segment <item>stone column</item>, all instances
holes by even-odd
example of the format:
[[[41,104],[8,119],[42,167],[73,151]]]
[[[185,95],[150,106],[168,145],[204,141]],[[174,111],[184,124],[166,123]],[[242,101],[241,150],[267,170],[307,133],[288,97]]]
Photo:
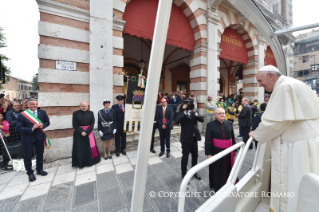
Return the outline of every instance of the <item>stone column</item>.
[[[98,110],[104,106],[102,105],[103,99],[107,98],[112,100],[113,96],[113,0],[91,0],[90,3],[90,70],[89,75],[90,81],[90,110],[92,110],[96,116]]]
[[[218,39],[219,37],[217,32],[218,30],[218,23],[220,19],[216,10],[210,9],[209,8],[206,15],[207,19],[207,96],[210,95],[212,96],[214,101],[218,100],[217,99],[217,91],[219,90],[219,86],[218,79],[220,74],[218,70],[219,65],[218,54],[219,56],[219,51],[217,47]]]
[[[265,47],[266,41],[262,35],[259,35],[258,38],[258,70],[262,68],[265,64],[264,60],[265,58]],[[258,99],[259,103],[265,102],[264,101],[264,93],[265,91],[263,87],[259,87],[258,92]],[[255,81],[257,84],[258,87],[259,85],[256,79],[255,80]],[[258,74],[258,71],[257,72]]]

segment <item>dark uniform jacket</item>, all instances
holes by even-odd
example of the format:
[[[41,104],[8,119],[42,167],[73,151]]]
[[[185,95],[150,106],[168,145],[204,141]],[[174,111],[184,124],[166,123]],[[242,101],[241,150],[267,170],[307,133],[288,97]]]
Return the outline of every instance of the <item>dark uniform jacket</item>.
[[[119,130],[123,130],[124,122],[125,106],[123,103],[124,107],[124,112],[121,110],[118,104],[116,104],[112,106],[113,111],[114,110],[116,118],[116,124],[115,129],[117,129],[117,133]]]
[[[196,116],[195,114],[191,113],[190,116],[186,115],[183,111],[180,111],[177,118],[176,117],[175,123],[180,123],[181,125],[181,129],[180,142],[183,143],[192,143],[194,134],[198,142],[199,141],[201,140],[201,136],[199,130],[197,126],[197,122],[203,122],[204,120],[200,115]]]

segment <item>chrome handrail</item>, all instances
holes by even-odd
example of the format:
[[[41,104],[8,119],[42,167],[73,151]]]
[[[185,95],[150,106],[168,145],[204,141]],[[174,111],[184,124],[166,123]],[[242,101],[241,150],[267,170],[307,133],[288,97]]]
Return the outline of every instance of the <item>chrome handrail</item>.
[[[180,187],[180,192],[178,208],[178,212],[182,212],[184,211],[185,199],[185,194],[188,183],[196,172],[208,166],[216,161],[221,158],[239,148],[240,148],[239,153],[237,157],[234,165],[233,167],[237,172],[237,168],[238,164],[243,164],[239,162],[236,162],[241,159],[245,151],[243,152],[242,148],[246,146],[244,142],[240,142],[236,144],[211,157],[191,168],[184,177]],[[232,172],[234,172],[233,169]]]

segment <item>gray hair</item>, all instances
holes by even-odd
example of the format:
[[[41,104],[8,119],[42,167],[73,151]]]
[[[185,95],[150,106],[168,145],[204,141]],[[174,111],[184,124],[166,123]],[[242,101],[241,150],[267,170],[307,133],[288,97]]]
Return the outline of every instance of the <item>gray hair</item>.
[[[30,100],[29,98],[27,102],[28,104],[32,101],[38,101],[38,100],[34,98],[30,98]]]

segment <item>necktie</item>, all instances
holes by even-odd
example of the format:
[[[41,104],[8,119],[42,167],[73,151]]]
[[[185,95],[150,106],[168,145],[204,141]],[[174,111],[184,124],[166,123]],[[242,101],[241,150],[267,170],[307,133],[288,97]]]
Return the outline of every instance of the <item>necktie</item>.
[[[36,116],[36,112],[34,110],[33,115]]]
[[[165,117],[165,111],[166,111],[165,107],[163,107],[163,117]]]
[[[124,112],[123,107],[121,104],[120,108],[122,112]]]
[[[106,110],[106,114],[108,115],[109,114],[109,110]]]

